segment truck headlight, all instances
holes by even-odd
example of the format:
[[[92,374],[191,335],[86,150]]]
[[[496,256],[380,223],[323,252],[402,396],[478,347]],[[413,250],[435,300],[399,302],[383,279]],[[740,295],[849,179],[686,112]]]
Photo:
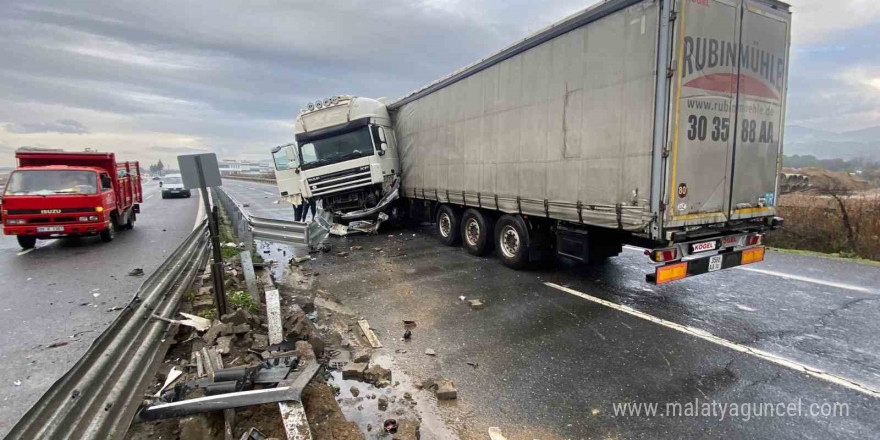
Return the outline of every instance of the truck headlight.
[[[26,219],[7,219],[7,225],[21,225],[26,224]]]
[[[91,216],[81,216],[77,219],[81,222],[95,222],[99,220],[98,216],[93,215]]]

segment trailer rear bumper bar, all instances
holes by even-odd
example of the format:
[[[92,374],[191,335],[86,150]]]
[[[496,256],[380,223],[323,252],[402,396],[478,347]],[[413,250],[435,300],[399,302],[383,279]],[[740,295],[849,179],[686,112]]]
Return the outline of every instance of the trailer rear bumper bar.
[[[654,273],[646,275],[646,281],[653,284],[661,284],[711,272],[763,261],[765,250],[764,245],[692,259],[657,266]]]

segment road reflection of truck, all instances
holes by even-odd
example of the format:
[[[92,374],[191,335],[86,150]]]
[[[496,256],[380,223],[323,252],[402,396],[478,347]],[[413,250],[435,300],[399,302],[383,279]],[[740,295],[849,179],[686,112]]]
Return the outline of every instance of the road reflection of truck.
[[[469,252],[482,256],[493,250],[505,264],[518,269],[554,253],[587,263],[618,255],[624,243],[642,247],[657,266],[647,280],[658,283],[764,260],[763,233],[782,224],[775,207],[782,144],[791,20],[788,5],[774,0],[610,0],[589,8],[392,103],[359,97],[339,96],[311,104],[296,117],[295,146],[283,148],[284,156],[299,165],[278,172],[280,191],[320,198],[339,221],[373,217],[381,210],[395,217],[405,214],[434,220],[442,241],[450,246],[462,243]]]
[[[143,198],[138,162],[116,162],[114,153],[86,152],[69,152],[57,150],[35,150],[21,149],[16,152],[18,167],[10,175],[1,201],[3,231],[4,235],[15,235],[23,249],[33,248],[37,240],[68,236],[99,235],[103,241],[111,241],[119,229],[132,229]]]

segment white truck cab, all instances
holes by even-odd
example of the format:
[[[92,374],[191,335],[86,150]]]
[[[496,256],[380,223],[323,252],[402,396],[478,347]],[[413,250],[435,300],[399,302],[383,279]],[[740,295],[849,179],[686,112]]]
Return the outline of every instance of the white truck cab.
[[[383,100],[341,95],[308,104],[307,109],[301,110],[295,121],[295,143],[273,149],[279,189],[283,197],[291,197],[299,193],[305,198],[317,198],[323,201],[324,209],[335,214],[359,212],[364,214],[350,216],[346,219],[365,218],[378,212],[377,206],[396,184],[401,172],[390,118]]]

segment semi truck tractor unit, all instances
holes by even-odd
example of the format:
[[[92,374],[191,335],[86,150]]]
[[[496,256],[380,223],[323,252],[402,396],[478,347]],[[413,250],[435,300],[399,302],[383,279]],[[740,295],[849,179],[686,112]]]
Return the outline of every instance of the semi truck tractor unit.
[[[312,102],[297,116],[295,124],[295,143],[273,149],[273,155],[281,197],[321,198],[325,210],[350,219],[361,218],[378,213],[391,203],[381,203],[396,185],[401,173],[398,156],[394,147],[390,117],[385,102],[379,100],[343,95]]]
[[[113,240],[118,230],[133,228],[143,200],[139,162],[116,162],[114,153],[49,151],[21,149],[16,152],[18,167],[10,175],[2,195],[1,207],[3,234],[16,236],[21,247],[25,249],[33,248],[37,240],[70,236],[99,235],[104,242]]]
[[[573,15],[394,102],[342,95],[312,103],[296,117],[295,144],[274,151],[289,162],[279,176],[281,192],[324,199],[324,206],[340,220],[406,214],[434,221],[441,240],[480,256],[494,252],[507,265],[517,269],[554,254],[582,262],[596,262],[618,254],[625,243],[641,247],[655,267],[646,280],[657,284],[764,260],[763,234],[783,224],[775,209],[781,159],[791,26],[789,5],[773,0],[609,0]]]

